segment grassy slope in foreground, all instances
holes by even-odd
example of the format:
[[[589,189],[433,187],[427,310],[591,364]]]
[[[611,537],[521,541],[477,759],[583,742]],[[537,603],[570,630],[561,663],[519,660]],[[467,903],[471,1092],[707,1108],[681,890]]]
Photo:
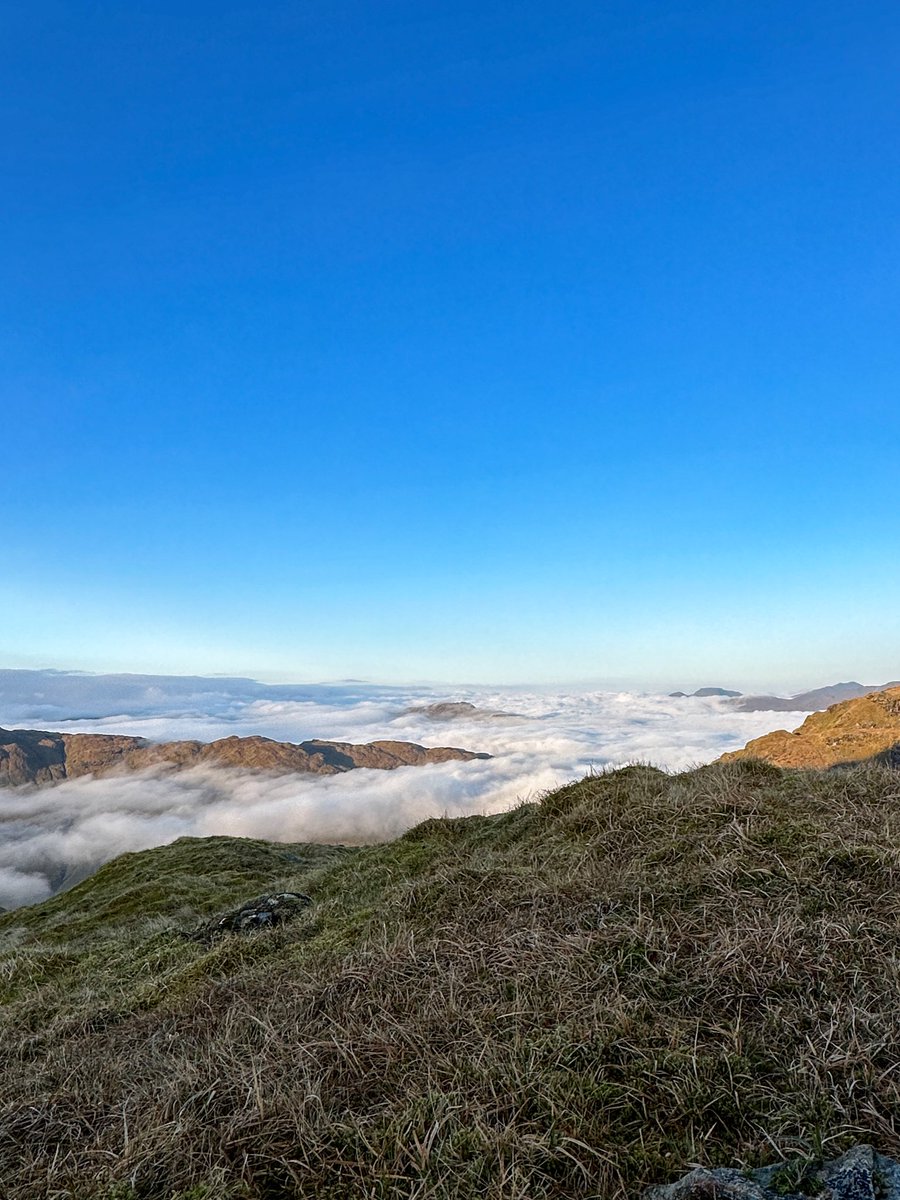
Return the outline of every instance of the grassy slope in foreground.
[[[64,896],[0,918],[2,1010],[0,1049],[0,1175],[8,1200],[267,1197],[522,1200],[635,1197],[646,1184],[676,1177],[688,1163],[761,1162],[795,1149],[837,1151],[861,1137],[894,1156],[900,1151],[897,1047],[900,1042],[900,773],[876,765],[829,773],[783,771],[758,762],[733,762],[672,777],[642,766],[586,779],[499,817],[427,822],[394,843],[345,852],[213,838],[125,856]],[[265,888],[307,890],[317,903],[292,925],[251,936],[229,936],[208,949],[179,936],[199,919]]]

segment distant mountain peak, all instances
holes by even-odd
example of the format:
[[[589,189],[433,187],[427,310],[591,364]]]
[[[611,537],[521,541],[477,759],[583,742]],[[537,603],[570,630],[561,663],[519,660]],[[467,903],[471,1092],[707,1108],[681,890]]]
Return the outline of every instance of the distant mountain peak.
[[[741,692],[716,686],[707,686],[701,688],[690,694],[680,691],[676,691],[668,694],[672,698],[691,698],[695,697],[702,698],[719,696],[720,697],[734,698],[742,696]]]
[[[490,720],[495,719],[518,719],[518,714],[481,708],[467,701],[440,701],[430,704],[410,707],[405,710],[405,714],[416,714],[424,716],[433,721],[450,721],[460,719]]]
[[[900,680],[877,685],[867,685],[854,681],[847,681],[821,687],[787,697],[768,695],[750,695],[741,697],[734,706],[739,710],[747,712],[762,711],[820,711],[840,702],[899,686]]]

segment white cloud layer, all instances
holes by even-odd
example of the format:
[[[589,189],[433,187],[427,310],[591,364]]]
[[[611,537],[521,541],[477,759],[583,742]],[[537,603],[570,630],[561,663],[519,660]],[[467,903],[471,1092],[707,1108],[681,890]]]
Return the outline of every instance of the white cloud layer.
[[[233,835],[288,841],[370,842],[392,837],[427,817],[497,812],[596,769],[642,760],[675,771],[708,761],[777,726],[794,729],[806,713],[737,713],[719,699],[673,698],[647,694],[471,688],[445,693],[422,688],[389,689],[372,686],[269,688],[246,681],[167,681],[163,676],[144,686],[134,682],[142,678],[57,676],[66,686],[39,698],[43,679],[10,683],[9,676],[43,673],[0,673],[0,727],[46,727],[62,731],[133,733],[156,740],[256,734],[294,742],[314,737],[361,742],[387,738],[491,752],[490,761],[456,762],[386,771],[357,770],[338,776],[277,776],[202,767],[178,774],[158,771],[102,779],[82,778],[43,789],[23,788],[0,791],[0,906],[9,908],[39,900],[78,879],[119,853],[165,844],[181,836]],[[519,714],[517,718],[467,718],[446,723],[404,709],[447,699],[469,701],[482,709]],[[78,678],[89,681],[79,702]]]

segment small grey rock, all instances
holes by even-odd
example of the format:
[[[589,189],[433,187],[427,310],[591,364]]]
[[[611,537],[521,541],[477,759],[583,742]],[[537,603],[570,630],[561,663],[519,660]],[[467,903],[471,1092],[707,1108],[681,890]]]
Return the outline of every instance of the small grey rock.
[[[837,1159],[818,1163],[799,1157],[773,1166],[744,1171],[733,1168],[696,1168],[675,1183],[650,1188],[645,1193],[645,1200],[807,1200],[814,1196],[821,1200],[900,1200],[900,1164],[878,1153],[869,1145],[859,1144]]]

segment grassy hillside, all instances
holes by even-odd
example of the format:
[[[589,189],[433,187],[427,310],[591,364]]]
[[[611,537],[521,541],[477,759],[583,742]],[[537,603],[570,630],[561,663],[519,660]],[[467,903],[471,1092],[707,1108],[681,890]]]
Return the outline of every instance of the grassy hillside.
[[[675,776],[637,767],[589,778],[499,817],[427,822],[391,844],[349,851],[223,839],[190,840],[117,860],[65,896],[0,918],[0,1179],[10,1200],[227,1200],[288,1197],[519,1200],[637,1197],[645,1185],[675,1177],[691,1162],[763,1162],[797,1149],[835,1152],[861,1137],[898,1154],[900,1012],[900,773],[876,765],[829,773],[789,771],[742,760]],[[202,945],[181,936],[214,912],[273,888],[307,891],[316,903],[290,926]]]

